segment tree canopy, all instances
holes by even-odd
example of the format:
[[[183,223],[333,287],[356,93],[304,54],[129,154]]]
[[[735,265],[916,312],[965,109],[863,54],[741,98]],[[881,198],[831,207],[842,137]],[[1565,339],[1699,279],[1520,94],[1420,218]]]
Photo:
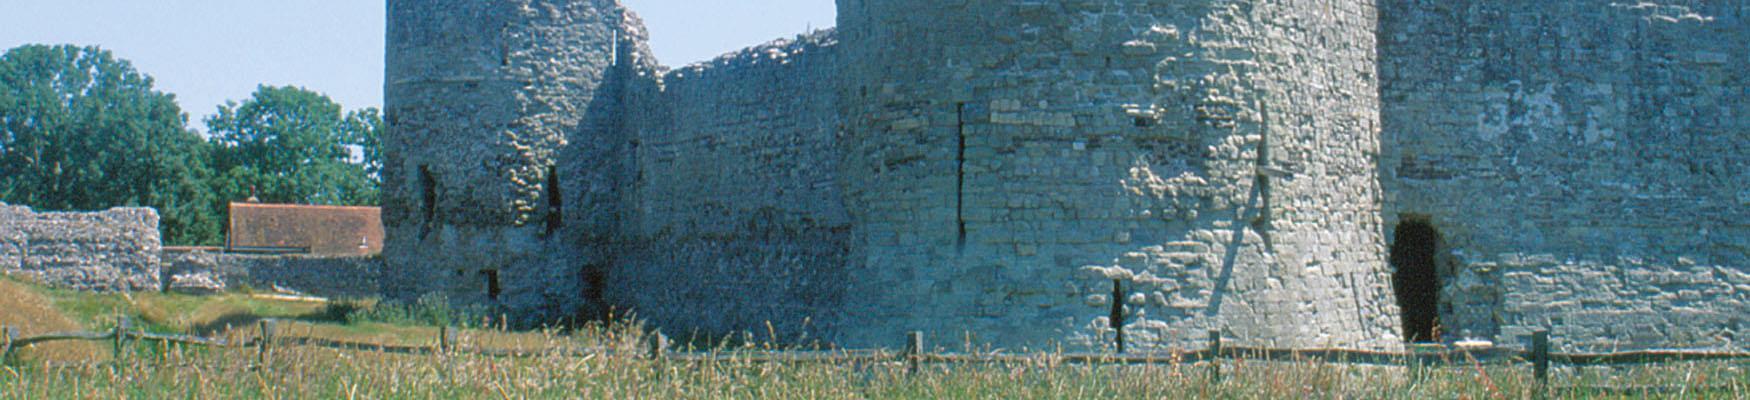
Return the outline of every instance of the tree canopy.
[[[237,200],[254,197],[264,202],[333,205],[368,205],[377,203],[378,190],[373,168],[381,168],[376,143],[381,120],[374,108],[342,114],[342,107],[326,96],[303,88],[262,86],[247,100],[240,104],[233,102],[220,107],[218,114],[205,120],[212,131],[213,167],[220,174],[213,187],[222,199]]]
[[[28,45],[7,51],[0,59],[0,200],[48,210],[93,210],[121,206],[147,206],[159,209],[167,237],[210,243],[218,237],[218,219],[210,211],[211,195],[203,186],[209,174],[204,161],[204,142],[200,135],[184,127],[187,119],[171,95],[153,89],[153,79],[135,70],[129,61],[117,59],[110,52],[94,47]]]
[[[187,128],[187,118],[172,95],[154,90],[152,78],[105,50],[94,47],[27,45],[0,54],[0,201],[46,210],[99,210],[120,206],[146,206],[159,210],[166,243],[215,245],[223,242],[223,223],[228,202],[256,198],[264,202],[334,205],[376,205],[382,159],[377,140],[384,123],[374,107],[348,112],[325,95],[302,88],[262,86],[243,103],[229,102],[208,119],[210,138]]]

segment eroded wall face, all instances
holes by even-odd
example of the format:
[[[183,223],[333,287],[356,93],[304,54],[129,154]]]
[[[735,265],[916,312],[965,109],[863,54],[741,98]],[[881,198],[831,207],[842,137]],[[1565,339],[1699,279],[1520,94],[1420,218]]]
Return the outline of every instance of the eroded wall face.
[[[0,204],[0,273],[23,277],[56,287],[95,291],[155,291],[161,289],[159,260],[160,246],[159,217],[155,210],[147,208],[118,208],[100,212],[34,212],[27,207]]]
[[[836,178],[839,157],[835,137],[840,123],[835,92],[839,58],[832,33],[819,32],[751,48],[664,74],[662,90],[634,93],[632,118],[638,141],[632,203],[637,205],[606,286],[608,299],[677,338],[757,331],[762,341],[775,332],[778,340],[792,343],[829,339],[842,299],[850,223]]]
[[[1210,328],[1246,344],[1383,347],[1399,344],[1379,217],[1380,188],[1372,157],[1378,150],[1374,33],[1376,17],[1371,1],[902,1],[840,0],[840,28],[847,66],[841,94],[846,116],[841,177],[852,222],[849,301],[845,306],[844,345],[895,345],[905,330],[925,330],[939,343],[975,342],[1013,348],[1061,343],[1089,349],[1110,343],[1114,301],[1132,348],[1196,346]]]
[[[381,296],[382,261],[381,257],[361,256],[263,255],[249,254],[221,254],[197,251],[184,253],[165,253],[162,258],[169,292],[184,291],[199,293],[213,293],[246,287],[261,290],[286,290],[319,297],[345,299],[360,299]]]
[[[1744,65],[1750,61],[1750,7],[1739,2],[1671,1],[1615,2],[1593,1],[1529,2],[1475,0],[1431,2],[1387,1],[1381,4],[1381,73],[1384,125],[1380,172],[1386,185],[1388,231],[1403,216],[1430,222],[1441,233],[1442,321],[1450,339],[1481,338],[1518,346],[1532,330],[1551,329],[1555,344],[1564,348],[1602,350],[1656,347],[1732,345],[1750,326],[1750,170],[1750,72]]]
[[[618,90],[628,70],[621,61],[625,44],[639,38],[643,29],[630,27],[624,11],[610,0],[430,1],[397,0],[388,2],[388,38],[384,191],[387,275],[385,289],[391,297],[412,297],[428,291],[446,291],[459,302],[508,305],[539,321],[570,317],[591,306],[584,297],[584,266],[599,262],[619,217],[618,192],[626,140],[618,119]]]

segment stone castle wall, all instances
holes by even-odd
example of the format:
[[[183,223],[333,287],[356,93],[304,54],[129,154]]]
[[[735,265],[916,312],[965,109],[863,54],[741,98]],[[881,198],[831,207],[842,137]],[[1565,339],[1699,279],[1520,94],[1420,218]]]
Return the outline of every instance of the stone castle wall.
[[[835,100],[839,57],[832,32],[819,32],[752,48],[663,74],[661,82],[632,105],[636,145],[636,177],[632,180],[631,217],[622,231],[626,236],[604,286],[609,303],[637,310],[638,316],[679,335],[750,331],[767,332],[766,322],[785,339],[821,338],[842,306],[841,288],[849,278],[844,269],[850,220],[840,198],[836,133],[840,123]]]
[[[204,253],[199,251],[179,254],[167,254],[164,261],[167,277],[171,277],[170,282],[188,282],[205,287],[184,287],[172,284],[171,290],[196,290],[221,291],[247,287],[263,291],[284,289],[315,296],[331,298],[369,298],[381,296],[382,280],[382,261],[381,257],[351,256],[262,255]]]
[[[769,321],[784,340],[821,339],[851,347],[894,346],[902,331],[927,330],[936,342],[974,341],[1012,348],[1057,344],[1092,349],[1110,341],[1115,307],[1134,348],[1196,347],[1210,328],[1250,345],[1392,348],[1411,327],[1393,289],[1405,288],[1400,223],[1434,228],[1441,339],[1487,338],[1513,346],[1533,328],[1553,327],[1557,344],[1574,348],[1731,345],[1742,329],[1750,285],[1745,103],[1745,5],[1721,2],[1213,0],[1094,0],[1048,1],[839,0],[839,30],[747,49],[701,65],[667,71],[651,58],[638,19],[611,0],[391,1],[385,155],[386,288],[392,297],[444,290],[461,302],[498,304],[539,318],[588,309],[627,308],[674,335],[761,331]],[[504,280],[505,298],[488,299],[487,270]]]
[[[397,278],[384,286],[390,297],[412,297],[431,288],[441,288],[458,301],[484,304],[499,303],[523,310],[530,320],[573,317],[597,306],[582,294],[596,267],[607,263],[605,248],[619,224],[628,140],[620,116],[623,85],[634,80],[643,30],[638,21],[612,0],[521,0],[517,1],[429,0],[388,1],[388,55],[385,109],[389,133],[384,136],[384,219],[388,238],[385,251],[386,267]]]
[[[1750,191],[1750,71],[1750,6],[1740,2],[1676,1],[1611,2],[1597,1],[1528,2],[1467,0],[1436,2],[1385,1],[1381,4],[1380,55],[1384,125],[1380,171],[1386,190],[1387,238],[1401,220],[1426,222],[1440,233],[1441,321],[1453,335],[1516,344],[1532,330],[1550,328],[1557,346],[1601,350],[1678,346],[1731,346],[1750,329]]]
[[[849,58],[843,98],[848,132],[844,181],[854,221],[851,298],[848,343],[888,344],[904,330],[921,329],[957,340],[968,330],[976,341],[1019,345],[1064,342],[1092,348],[1108,341],[1112,302],[1121,302],[1133,347],[1184,347],[1214,328],[1251,342],[1293,346],[1351,345],[1388,346],[1398,341],[1378,226],[1379,188],[1372,169],[1378,122],[1373,45],[1375,16],[1371,1],[910,1],[840,0],[840,35]]]
[[[24,277],[52,286],[92,291],[148,291],[160,289],[159,274],[160,235],[158,228],[159,218],[155,210],[144,208],[118,208],[100,212],[51,212],[37,213],[26,207],[0,204],[0,273]]]

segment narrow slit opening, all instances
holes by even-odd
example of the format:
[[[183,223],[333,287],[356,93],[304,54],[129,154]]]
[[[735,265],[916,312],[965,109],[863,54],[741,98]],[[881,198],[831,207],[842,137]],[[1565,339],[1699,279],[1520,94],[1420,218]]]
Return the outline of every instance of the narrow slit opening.
[[[1113,289],[1109,319],[1109,325],[1114,331],[1114,336],[1116,351],[1118,353],[1124,353],[1126,348],[1126,340],[1124,335],[1125,317],[1123,304],[1126,299],[1122,290],[1122,281],[1114,279],[1113,282]]]
[[[965,119],[966,103],[956,103],[957,146],[956,167],[957,186],[956,191],[956,220],[958,232],[957,245],[961,247],[965,247],[967,236],[967,225],[964,215],[965,191],[966,181],[965,176],[966,154],[966,141]]]
[[[502,291],[500,280],[499,271],[495,270],[484,270],[480,272],[486,281],[487,289],[487,295],[489,300],[496,301],[500,298]]]
[[[563,200],[560,179],[556,167],[549,166],[547,170],[547,181],[545,187],[545,194],[547,199],[546,232],[547,235],[552,235],[563,227]]]
[[[423,218],[425,229],[429,230],[430,225],[436,220],[437,198],[437,193],[436,182],[430,170],[429,166],[422,165],[418,168],[419,182],[421,195],[421,213]]]

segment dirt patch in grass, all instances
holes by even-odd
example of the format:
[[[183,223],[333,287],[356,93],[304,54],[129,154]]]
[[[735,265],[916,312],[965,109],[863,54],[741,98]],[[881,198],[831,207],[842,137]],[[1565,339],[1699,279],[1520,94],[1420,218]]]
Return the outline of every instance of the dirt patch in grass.
[[[67,317],[56,308],[51,300],[30,286],[7,279],[0,279],[0,325],[17,328],[21,336],[31,336],[54,332],[80,331],[86,329]],[[98,344],[86,342],[58,342],[43,344],[19,351],[20,358],[59,362],[81,362],[108,359],[108,355]]]
[[[338,322],[327,308],[328,302],[240,293],[200,296],[148,292],[130,293],[95,293],[49,288],[18,281],[0,279],[0,325],[18,326],[26,336],[51,332],[86,331],[102,332],[113,327],[119,317],[130,317],[140,328],[153,332],[247,341],[258,334],[258,322],[267,319],[277,320],[277,336],[284,338],[309,338],[343,342],[395,346],[436,346],[442,329],[434,326],[365,322],[346,323],[343,316]],[[598,327],[579,332],[539,331],[508,331],[489,329],[457,329],[453,335],[458,348],[539,353],[550,350],[610,347],[639,348],[637,334],[625,329],[602,330]],[[109,344],[97,342],[58,342],[41,346],[21,355],[21,360],[64,362],[109,361]],[[375,303],[367,301],[359,304],[368,308]]]

